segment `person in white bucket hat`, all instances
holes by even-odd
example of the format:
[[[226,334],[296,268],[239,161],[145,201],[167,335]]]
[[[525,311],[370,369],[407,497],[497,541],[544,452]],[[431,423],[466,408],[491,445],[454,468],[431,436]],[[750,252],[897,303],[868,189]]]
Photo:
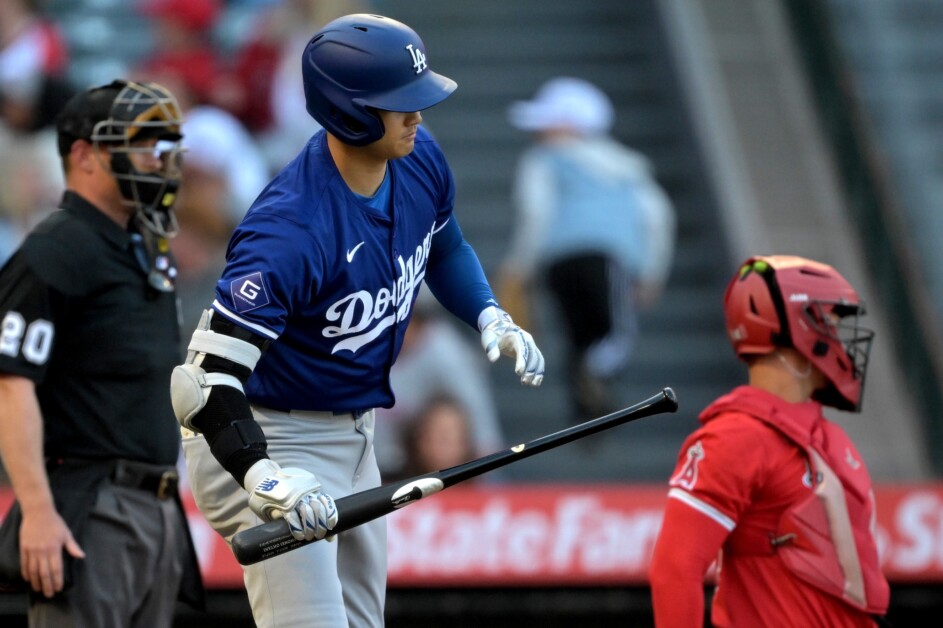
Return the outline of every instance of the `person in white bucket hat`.
[[[608,133],[614,123],[614,111],[612,103],[606,94],[596,86],[582,79],[566,77],[558,77],[550,80],[541,87],[533,100],[514,102],[509,109],[509,117],[512,125],[519,129],[527,131],[543,131],[553,129],[569,129],[576,133],[584,135]]]
[[[533,326],[528,318],[534,287],[539,279],[560,311],[567,347],[568,383],[574,422],[612,412],[619,402],[611,396],[609,383],[627,366],[637,334],[637,311],[653,303],[667,280],[673,254],[676,220],[671,202],[653,176],[648,159],[609,136],[616,116],[612,102],[600,88],[581,78],[556,77],[541,86],[532,100],[513,102],[507,111],[512,126],[534,134],[535,141],[521,156],[514,179],[513,200],[518,214],[511,244],[500,273],[499,292],[503,303],[522,324]]]

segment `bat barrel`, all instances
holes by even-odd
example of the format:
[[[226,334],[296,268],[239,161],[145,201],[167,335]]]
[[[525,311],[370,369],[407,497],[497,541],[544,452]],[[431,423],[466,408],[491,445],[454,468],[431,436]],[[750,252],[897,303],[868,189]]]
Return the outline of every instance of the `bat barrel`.
[[[674,412],[678,409],[678,400],[672,388],[666,387],[661,392],[642,402],[606,415],[539,438],[529,442],[441,471],[437,475],[447,487],[514,462],[589,436],[625,423],[661,413]]]
[[[450,486],[539,453],[637,419],[668,412],[675,412],[678,408],[677,397],[672,389],[666,387],[658,394],[638,404],[505,450],[441,471],[374,488],[337,499],[338,522],[330,536],[385,515],[422,497],[422,492],[413,498],[396,497],[400,489],[423,478],[432,478],[441,482],[438,489]],[[280,519],[238,532],[232,539],[232,551],[241,565],[250,565],[292,550],[310,542],[294,539],[285,521]]]

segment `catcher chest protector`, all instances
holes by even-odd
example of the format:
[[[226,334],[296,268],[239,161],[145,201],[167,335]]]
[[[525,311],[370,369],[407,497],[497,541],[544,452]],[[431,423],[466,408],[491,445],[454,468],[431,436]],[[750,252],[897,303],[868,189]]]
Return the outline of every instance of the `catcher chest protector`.
[[[872,533],[874,510],[873,498],[867,473],[840,476],[836,471],[849,466],[843,462],[855,450],[846,434],[837,426],[823,420],[807,432],[794,423],[784,419],[770,407],[739,397],[736,402],[736,411],[743,412],[775,429],[806,452],[814,486],[811,494],[785,511],[776,530],[767,537],[753,535],[736,539],[729,548],[736,554],[776,554],[794,575],[814,587],[838,598],[852,606],[873,614],[882,615],[887,611],[890,595],[889,586],[880,566],[876,543]]]

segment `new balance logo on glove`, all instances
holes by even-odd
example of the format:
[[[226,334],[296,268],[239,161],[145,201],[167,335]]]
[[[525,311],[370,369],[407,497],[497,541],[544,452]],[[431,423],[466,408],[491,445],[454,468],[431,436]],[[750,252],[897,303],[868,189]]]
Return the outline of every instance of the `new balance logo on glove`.
[[[258,484],[255,490],[261,492],[268,492],[275,488],[279,482],[276,478],[266,478]]]

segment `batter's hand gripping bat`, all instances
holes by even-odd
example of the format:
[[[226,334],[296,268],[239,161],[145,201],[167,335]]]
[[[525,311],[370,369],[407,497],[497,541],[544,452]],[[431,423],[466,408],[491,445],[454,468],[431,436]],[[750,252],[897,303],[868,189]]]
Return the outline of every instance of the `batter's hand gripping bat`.
[[[353,494],[335,500],[338,513],[338,523],[327,535],[334,535],[380,517],[453,485],[548,450],[631,421],[658,414],[677,411],[678,403],[672,388],[664,388],[661,392],[642,402],[615,412],[501,451],[440,471],[426,474]],[[250,565],[295,549],[314,541],[295,540],[283,518],[238,532],[232,539],[232,551],[241,565]]]

